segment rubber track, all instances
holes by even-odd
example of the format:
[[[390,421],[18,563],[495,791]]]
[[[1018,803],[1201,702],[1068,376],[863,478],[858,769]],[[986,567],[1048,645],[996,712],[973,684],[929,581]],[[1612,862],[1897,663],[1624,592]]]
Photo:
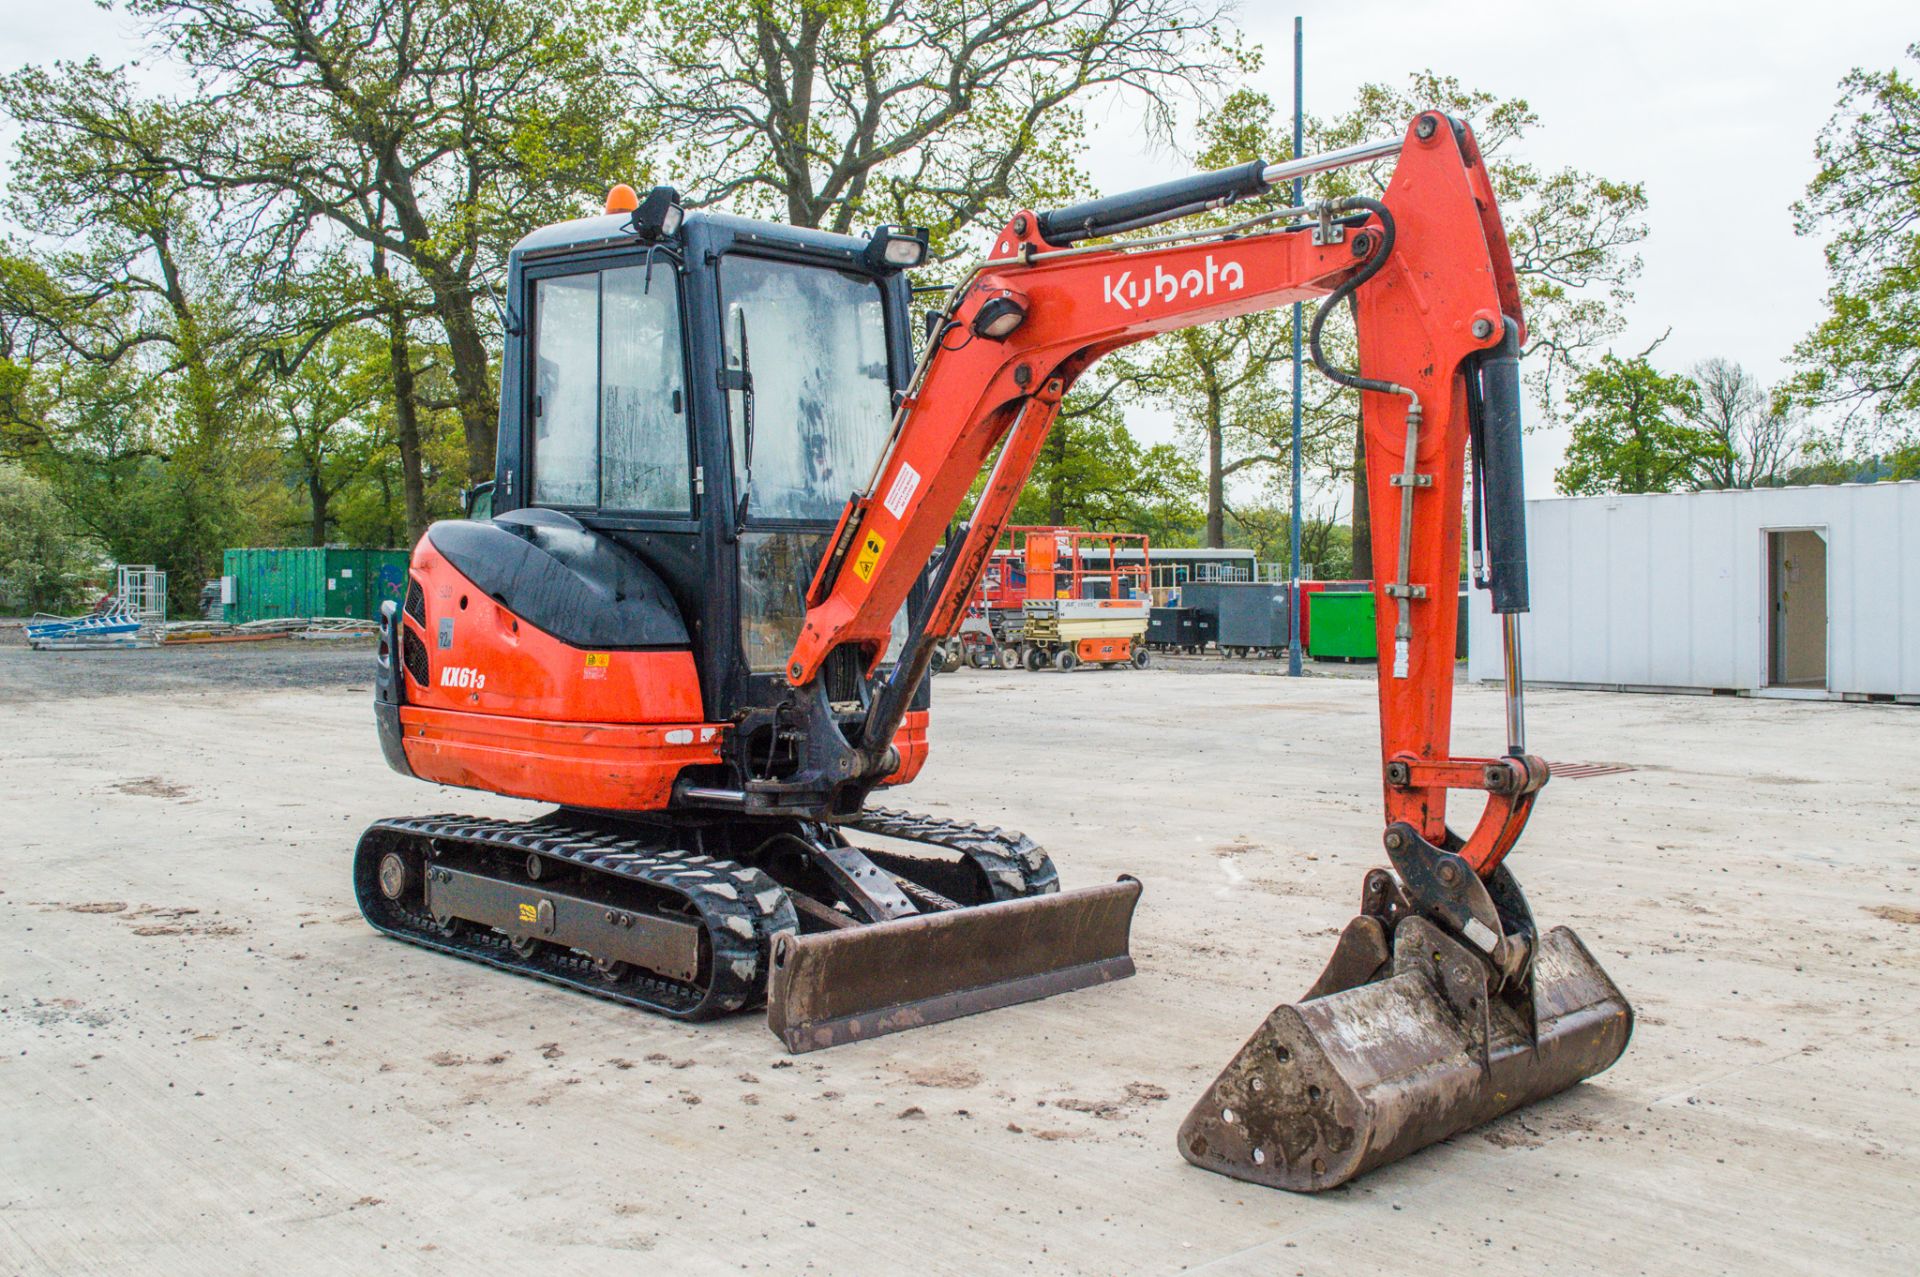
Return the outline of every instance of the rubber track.
[[[548,981],[609,1000],[682,1019],[704,1019],[730,1012],[764,998],[773,935],[798,930],[798,920],[787,892],[761,871],[710,856],[647,846],[620,835],[551,819],[517,822],[453,815],[379,820],[362,835],[355,857],[354,888],[362,913],[375,929],[418,945]],[[455,853],[497,851],[520,857],[533,853],[601,876],[602,881],[645,883],[648,903],[661,892],[687,903],[698,917],[710,946],[705,987],[642,973],[611,981],[577,953],[549,945],[527,958],[515,953],[501,934],[471,923],[449,935],[426,912],[415,882],[406,903],[388,901],[377,885],[379,856],[401,844],[413,848],[424,865],[435,842]]]
[[[1053,893],[1059,890],[1058,874],[1048,854],[1025,834],[967,822],[883,808],[869,808],[856,819],[841,826],[882,836],[935,846],[964,855],[982,869],[996,901]]]

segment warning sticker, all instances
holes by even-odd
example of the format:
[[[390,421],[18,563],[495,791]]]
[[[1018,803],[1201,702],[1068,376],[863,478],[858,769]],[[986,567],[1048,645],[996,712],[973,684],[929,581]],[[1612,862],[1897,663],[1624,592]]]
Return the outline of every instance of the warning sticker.
[[[585,667],[583,673],[584,679],[605,679],[610,665],[610,653],[586,653],[585,658]]]
[[[529,903],[519,903],[518,908],[518,917],[520,922],[528,924],[536,923],[538,915],[536,905]]]
[[[896,519],[902,519],[907,504],[917,490],[921,477],[911,465],[903,462],[897,475],[883,500],[883,507]]]
[[[885,547],[885,540],[876,533],[870,532],[865,537],[853,564],[854,573],[864,582],[870,582],[878,560]]]

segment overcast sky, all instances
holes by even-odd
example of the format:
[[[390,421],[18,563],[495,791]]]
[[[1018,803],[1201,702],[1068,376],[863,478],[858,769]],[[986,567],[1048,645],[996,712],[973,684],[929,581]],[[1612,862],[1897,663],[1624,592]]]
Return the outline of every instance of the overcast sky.
[[[1603,5],[1538,3],[1479,6],[1373,0],[1274,4],[1242,0],[1239,26],[1268,52],[1258,85],[1282,105],[1291,102],[1292,16],[1306,18],[1306,92],[1308,113],[1329,114],[1346,106],[1358,85],[1430,68],[1504,97],[1524,97],[1541,118],[1523,153],[1544,168],[1571,166],[1648,186],[1651,234],[1643,249],[1645,269],[1620,350],[1634,353],[1671,328],[1655,359],[1674,369],[1716,354],[1740,361],[1769,382],[1780,376],[1793,343],[1818,321],[1824,282],[1819,246],[1794,234],[1789,207],[1813,173],[1812,141],[1836,102],[1836,83],[1852,66],[1892,67],[1920,32],[1913,1],[1835,0],[1815,6],[1775,2],[1709,3],[1698,0],[1615,0]],[[97,54],[109,61],[128,60],[138,51],[126,19],[78,0],[0,0],[0,67]],[[1124,109],[1096,117],[1089,168],[1102,189],[1112,191],[1164,179],[1177,160],[1151,152]],[[1565,435],[1546,429],[1529,440],[1529,494],[1547,495]],[[1166,421],[1147,415],[1136,426],[1149,438],[1170,434]]]
[[[1305,106],[1309,115],[1339,112],[1359,85],[1429,68],[1500,96],[1526,98],[1541,121],[1520,152],[1544,169],[1569,166],[1647,185],[1650,231],[1630,322],[1616,349],[1634,354],[1672,328],[1653,358],[1668,369],[1716,355],[1736,360],[1770,383],[1782,375],[1793,344],[1820,320],[1825,281],[1819,243],[1794,235],[1790,207],[1815,171],[1812,142],[1837,101],[1837,83],[1853,66],[1892,67],[1920,35],[1920,10],[1912,1],[1840,0],[1814,5],[1755,0],[1735,4],[1685,0],[1481,5],[1303,0],[1282,4],[1242,0],[1239,25],[1268,55],[1257,85],[1290,111],[1293,15],[1305,16]],[[1108,191],[1162,179],[1168,157],[1152,155],[1124,117],[1095,121],[1092,175]],[[1528,495],[1548,496],[1565,441],[1564,430],[1542,429],[1528,440]]]

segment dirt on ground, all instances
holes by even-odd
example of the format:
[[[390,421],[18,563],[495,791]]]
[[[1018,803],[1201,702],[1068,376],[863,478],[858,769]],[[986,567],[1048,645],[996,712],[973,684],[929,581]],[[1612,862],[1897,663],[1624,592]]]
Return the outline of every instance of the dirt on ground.
[[[0,644],[0,706],[67,699],[154,695],[193,699],[289,689],[359,689],[371,695],[374,641],[366,637],[327,639],[278,638],[258,641],[168,645],[164,647],[36,652],[25,647]]]
[[[1532,743],[1548,757],[1631,769],[1550,784],[1513,866],[1543,924],[1574,926],[1636,1006],[1637,1031],[1625,1058],[1597,1079],[1318,1198],[1285,1195],[1201,1172],[1181,1161],[1173,1137],[1187,1109],[1268,1011],[1313,979],[1381,853],[1375,694],[1365,678],[1284,679],[1275,664],[1063,674],[962,671],[937,680],[932,760],[919,784],[887,802],[1024,829],[1049,846],[1068,886],[1141,876],[1133,980],[807,1056],[788,1057],[752,1012],[701,1026],[667,1021],[380,938],[356,914],[346,875],[357,832],[378,816],[445,811],[531,816],[532,804],[423,785],[386,771],[370,724],[366,649],[268,644],[178,653],[0,653],[0,902],[12,924],[0,940],[0,1273],[565,1272],[923,1274],[1776,1273],[1909,1274],[1920,1269],[1920,821],[1920,717],[1907,707],[1538,691],[1530,696]],[[1500,748],[1498,691],[1461,687],[1456,743],[1463,752]]]

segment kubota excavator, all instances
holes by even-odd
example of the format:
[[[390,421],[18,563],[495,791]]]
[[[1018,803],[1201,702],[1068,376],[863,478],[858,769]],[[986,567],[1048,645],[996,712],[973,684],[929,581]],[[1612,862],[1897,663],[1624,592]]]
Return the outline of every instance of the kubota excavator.
[[[911,781],[927,760],[928,665],[958,623],[1069,386],[1102,354],[1167,331],[1319,297],[1311,334],[1315,366],[1361,394],[1379,597],[1386,868],[1373,870],[1327,969],[1301,1002],[1276,1009],[1187,1117],[1179,1147],[1197,1165],[1279,1188],[1319,1190],[1605,1069],[1626,1047],[1631,1009],[1571,931],[1539,932],[1505,862],[1549,773],[1525,748],[1516,624],[1527,602],[1520,458],[1520,301],[1495,199],[1470,129],[1429,111],[1399,140],[1278,164],[1255,163],[1008,221],[985,261],[948,293],[915,358],[906,271],[925,259],[926,233],[886,227],[865,239],[682,210],[672,189],[615,190],[605,215],[536,230],[510,253],[497,468],[487,511],[434,525],[414,552],[405,605],[385,609],[376,690],[378,735],[392,767],[422,779],[554,803],[535,821],[449,816],[381,820],[363,834],[354,862],[355,895],[372,926],[415,943],[680,1018],[705,1018],[761,1002],[790,1051],[810,1050],[1131,975],[1128,935],[1140,884],[1131,878],[1063,893],[1049,858],[1023,835],[868,805],[875,790]],[[1450,753],[1458,569],[1468,457],[1472,457],[1474,566],[1506,626],[1508,749],[1494,758]],[[1236,221],[1112,238],[1278,193],[1290,179],[1398,155],[1383,198],[1258,208]],[[1321,349],[1325,316],[1347,302],[1356,312],[1358,369],[1336,368]],[[1464,838],[1445,819],[1449,789],[1484,792],[1486,811]],[[951,527],[975,478],[992,465],[968,521]]]

